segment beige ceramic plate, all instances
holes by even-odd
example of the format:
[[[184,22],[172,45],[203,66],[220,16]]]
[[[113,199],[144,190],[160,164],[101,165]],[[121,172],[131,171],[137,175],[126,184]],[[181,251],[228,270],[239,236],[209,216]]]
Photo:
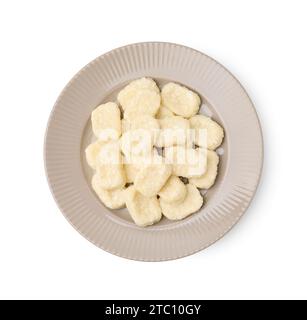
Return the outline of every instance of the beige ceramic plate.
[[[174,259],[189,255],[207,247],[221,237],[235,224],[245,211],[253,197],[260,177],[263,158],[263,150],[261,128],[253,105],[246,92],[237,80],[222,66],[211,58],[200,52],[184,46],[168,43],[138,43],[116,49],[97,58],[82,69],[67,85],[56,102],[49,120],[45,142],[45,163],[49,184],[55,199],[66,218],[86,238],[99,247],[114,254],[131,259],[150,261]],[[225,130],[225,140],[219,151],[221,155],[220,169],[216,185],[205,195],[206,203],[200,211],[181,221],[171,222],[164,218],[156,225],[145,228],[137,227],[132,221],[126,209],[112,211],[103,206],[92,190],[89,183],[92,173],[84,160],[84,150],[91,140],[92,136],[89,119],[92,110],[100,103],[115,99],[116,95],[121,88],[132,80],[143,76],[152,77],[161,85],[168,81],[176,81],[198,92],[206,106],[200,112],[208,114],[221,123]]]

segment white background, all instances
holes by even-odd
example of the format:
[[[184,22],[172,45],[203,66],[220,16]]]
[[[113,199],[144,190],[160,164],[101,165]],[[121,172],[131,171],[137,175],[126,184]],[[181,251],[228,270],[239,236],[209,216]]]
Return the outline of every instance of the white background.
[[[307,221],[306,198],[307,161],[306,140],[307,118],[307,12],[306,1],[132,1],[1,1],[0,8],[0,99],[1,104],[0,129],[1,139],[0,194],[0,298],[34,298],[155,299],[194,299],[307,298]],[[205,52],[229,68],[245,87],[255,104],[262,124],[265,143],[265,161],[261,184],[249,210],[232,231],[211,247],[197,254],[180,260],[158,263],[148,263],[125,260],[100,250],[79,235],[62,216],[49,191],[45,177],[43,161],[43,142],[45,129],[50,111],[60,91],[74,74],[87,63],[99,55],[116,47],[139,41],[167,41],[184,44]]]

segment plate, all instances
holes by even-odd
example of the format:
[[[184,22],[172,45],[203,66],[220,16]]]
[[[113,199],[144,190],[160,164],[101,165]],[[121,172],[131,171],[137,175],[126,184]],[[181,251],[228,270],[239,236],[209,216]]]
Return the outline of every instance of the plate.
[[[194,253],[207,247],[223,236],[240,218],[250,203],[255,192],[260,178],[263,159],[263,146],[261,128],[254,106],[243,87],[233,75],[215,60],[200,52],[184,46],[170,43],[149,42],[134,44],[115,49],[95,59],[78,72],[63,90],[56,102],[51,114],[47,128],[44,147],[46,172],[50,188],[57,203],[63,214],[79,233],[99,247],[113,254],[130,259],[146,261],[159,261],[180,258]],[[142,228],[133,223],[126,209],[116,210],[107,209],[95,195],[89,183],[92,173],[84,158],[84,149],[93,139],[90,123],[91,112],[97,105],[110,100],[115,100],[118,92],[132,80],[144,76],[154,78],[160,86],[169,81],[177,82],[197,92],[202,98],[201,112],[210,116],[221,124],[225,131],[225,139],[218,151],[221,156],[218,178],[215,185],[205,195],[205,203],[200,211],[181,221],[170,221],[165,218],[153,226]]]

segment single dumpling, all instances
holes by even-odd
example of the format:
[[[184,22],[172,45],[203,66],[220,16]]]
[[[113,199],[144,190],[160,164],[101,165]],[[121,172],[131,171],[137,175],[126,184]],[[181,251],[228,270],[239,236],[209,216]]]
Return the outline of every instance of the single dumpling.
[[[92,187],[95,192],[99,198],[105,205],[106,206],[111,209],[117,209],[125,207],[125,203],[124,188],[109,190],[103,189],[102,184],[101,178],[97,173],[93,175],[92,182]]]
[[[144,77],[132,81],[121,90],[118,95],[118,101],[122,104],[127,99],[125,98],[129,98],[131,92],[135,90],[142,90],[146,89],[147,90],[151,90],[157,93],[161,92],[160,91],[156,83],[153,79]]]
[[[189,135],[189,131],[190,125],[188,120],[180,116],[170,116],[172,117],[167,117],[159,120],[160,128],[161,128],[156,140],[154,144],[158,147],[168,147],[174,145],[182,145],[186,144],[188,135]]]
[[[161,209],[157,197],[146,197],[139,193],[133,185],[125,189],[125,196],[126,206],[133,220],[137,225],[142,227],[154,224],[160,220],[162,216]]]
[[[193,185],[187,183],[187,192],[186,196],[184,200],[176,203],[170,203],[165,201],[161,198],[159,199],[162,212],[164,216],[171,220],[180,220],[199,210],[203,203],[203,198],[200,193],[198,189]]]
[[[202,175],[206,172],[207,162],[207,150],[203,148],[199,148],[195,149],[187,147],[181,146],[171,146],[173,147],[168,147],[164,149],[164,155],[168,163],[172,164],[173,170],[173,175],[180,176],[187,178],[198,177]]]
[[[133,119],[136,115],[145,114],[153,116],[157,113],[160,106],[161,99],[159,89],[153,80],[148,78],[141,78],[133,81],[120,91],[117,98],[124,111],[124,118],[128,118]]]
[[[102,164],[97,167],[97,172],[99,175],[101,179],[101,187],[107,190],[111,190],[120,188],[124,187],[126,183],[126,179],[124,170],[122,164]]]
[[[224,136],[224,131],[222,127],[216,122],[208,117],[201,115],[196,115],[190,118],[190,125],[192,129],[195,129],[195,144],[201,147],[209,148],[207,149],[211,150],[215,150],[219,146],[220,146],[223,140]]]
[[[162,104],[164,106],[171,110],[172,112],[178,115],[189,118],[197,113],[199,109],[201,101],[199,96],[194,92],[185,87],[175,83],[170,82],[163,87],[161,92]]]
[[[106,141],[112,139],[118,139],[121,134],[121,129],[120,110],[117,104],[112,102],[108,102],[99,106],[93,111],[91,115],[92,129],[96,137],[102,140]]]
[[[97,158],[102,146],[105,142],[99,140],[90,144],[85,150],[86,159],[89,166],[94,169],[96,168],[96,164]]]
[[[216,152],[209,150],[207,152],[207,168],[206,173],[199,177],[190,178],[189,182],[199,188],[206,189],[208,189],[214,184],[217,174],[218,171],[219,157]]]
[[[176,176],[171,176],[161,190],[160,190],[158,194],[162,200],[168,203],[172,203],[175,202],[179,203],[185,199],[187,193],[187,189],[185,184]]]
[[[153,157],[152,161],[153,162],[143,166],[140,171],[136,175],[134,183],[136,190],[146,197],[151,197],[156,196],[161,189],[164,185],[170,176],[172,172],[172,165],[164,163],[164,159],[159,156],[155,156],[157,157]]]
[[[130,118],[130,119],[140,114],[145,114],[153,116],[156,114],[160,106],[160,94],[150,90],[145,90],[145,89],[141,91],[135,91],[135,92],[131,97],[125,104],[124,113],[124,118]]]
[[[126,179],[124,170],[123,165],[122,155],[121,155],[119,143],[115,141],[113,141],[104,144],[101,148],[99,153],[97,157],[96,166],[97,172],[101,179],[101,184],[102,188],[109,190],[121,188],[126,184]]]

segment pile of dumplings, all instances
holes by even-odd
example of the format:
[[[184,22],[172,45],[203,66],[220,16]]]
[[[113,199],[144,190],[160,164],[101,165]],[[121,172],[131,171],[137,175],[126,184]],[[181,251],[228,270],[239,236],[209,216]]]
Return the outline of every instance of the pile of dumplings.
[[[171,220],[180,220],[199,210],[204,201],[199,189],[208,189],[214,184],[218,171],[219,157],[214,150],[222,143],[224,135],[223,129],[219,124],[208,117],[198,114],[201,103],[201,99],[196,93],[181,85],[171,82],[164,85],[161,91],[154,80],[147,78],[142,78],[133,81],[121,90],[117,97],[117,102],[108,102],[97,107],[91,114],[92,131],[97,139],[87,147],[85,151],[87,163],[94,171],[92,179],[92,188],[105,206],[111,209],[127,208],[134,222],[139,226],[147,226],[156,223],[164,216]],[[195,133],[192,137],[187,133],[191,131]],[[199,134],[205,130],[206,135]]]

